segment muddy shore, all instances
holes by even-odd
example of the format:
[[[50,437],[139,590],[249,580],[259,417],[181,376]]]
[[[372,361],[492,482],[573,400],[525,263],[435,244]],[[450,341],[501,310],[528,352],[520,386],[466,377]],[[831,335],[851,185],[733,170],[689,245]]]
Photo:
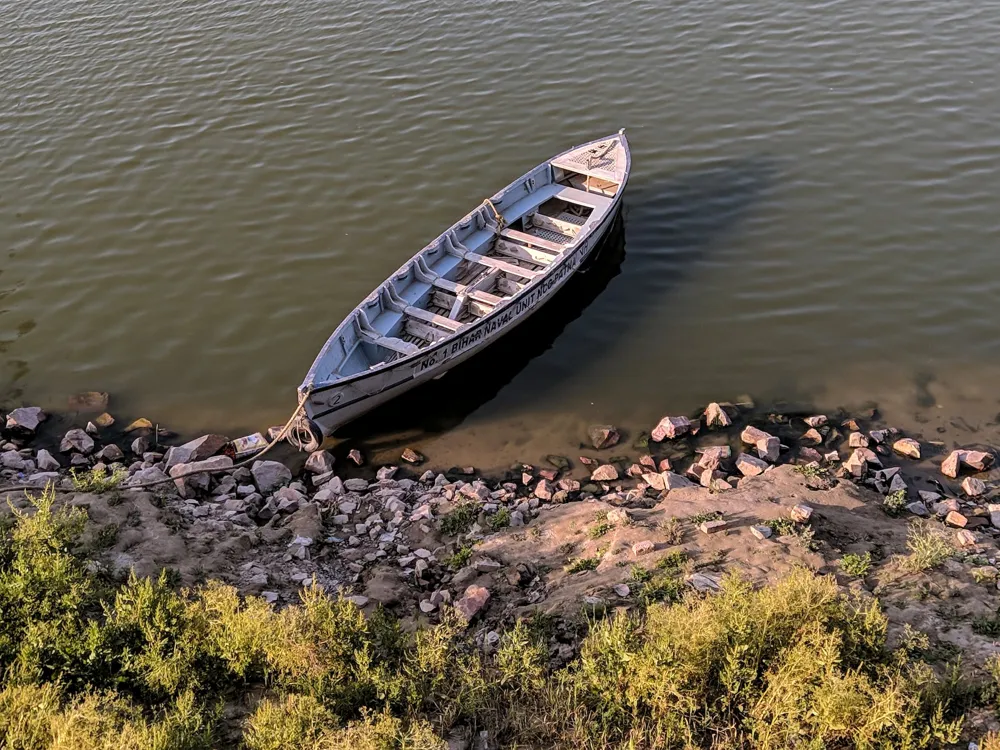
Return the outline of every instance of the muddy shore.
[[[279,606],[296,602],[301,587],[310,580],[350,598],[367,613],[386,606],[411,630],[435,623],[448,608],[458,608],[483,645],[521,617],[540,612],[559,623],[548,645],[553,666],[573,659],[588,616],[675,598],[688,589],[711,595],[731,573],[759,584],[775,582],[800,566],[835,578],[842,588],[877,597],[889,618],[892,644],[918,639],[928,662],[943,672],[955,663],[974,677],[999,653],[1000,470],[991,444],[939,440],[890,425],[876,407],[827,415],[761,410],[750,401],[716,404],[690,415],[670,415],[644,431],[625,434],[609,424],[581,428],[577,450],[546,454],[521,444],[523,460],[485,472],[396,447],[372,456],[346,456],[347,445],[305,457],[283,447],[235,469],[224,437],[208,435],[190,441],[146,423],[123,425],[109,416],[107,402],[91,394],[89,404],[61,417],[23,408],[9,414],[0,459],[3,487],[56,485],[59,502],[86,509],[89,520],[84,540],[101,571],[115,579],[167,570],[180,586],[218,579]],[[12,508],[29,509],[31,491],[6,491]],[[976,732],[1000,728],[994,716],[970,716]],[[925,543],[937,550],[931,560],[918,559]]]

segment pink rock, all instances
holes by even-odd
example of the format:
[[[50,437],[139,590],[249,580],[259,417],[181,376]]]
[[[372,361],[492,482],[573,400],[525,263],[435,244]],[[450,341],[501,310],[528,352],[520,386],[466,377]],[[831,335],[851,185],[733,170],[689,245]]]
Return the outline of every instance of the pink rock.
[[[987,489],[986,483],[974,477],[966,477],[963,481],[961,486],[966,495],[970,497],[976,497],[985,493]]]
[[[827,423],[827,417],[824,415],[816,415],[809,417],[805,418],[805,423],[812,428],[817,428],[822,426]]]
[[[803,503],[793,507],[790,513],[791,519],[798,523],[807,523],[810,519],[814,511],[812,507]]]
[[[760,441],[773,436],[753,426],[747,426],[741,434],[741,439],[743,443],[750,445],[755,445]]]
[[[736,467],[744,476],[749,477],[757,476],[761,474],[768,468],[768,464],[764,461],[758,458],[742,452],[736,459]]]
[[[660,473],[649,472],[642,475],[642,479],[648,486],[654,490],[663,492],[666,489],[664,477]]]
[[[725,520],[719,519],[715,520],[705,521],[698,526],[699,530],[706,534],[710,534],[725,530],[727,523]]]
[[[642,455],[639,460],[640,465],[647,467],[651,469],[656,470],[657,466],[655,459],[649,455]]]
[[[823,460],[823,456],[815,448],[805,447],[800,449],[799,456],[802,459],[808,462],[814,462],[818,463]]]
[[[920,459],[921,456],[920,445],[917,441],[911,438],[903,438],[894,442],[892,447],[895,452],[913,459]]]
[[[801,441],[805,444],[810,445],[820,445],[823,441],[823,437],[819,431],[814,428],[811,428],[801,437]]]
[[[592,444],[596,450],[600,450],[614,446],[620,439],[620,435],[616,429],[610,425],[593,425],[588,430],[588,435]]]
[[[977,471],[985,471],[989,469],[993,462],[994,458],[993,454],[980,451],[966,451],[962,457],[962,462],[969,466]]]
[[[672,467],[671,461],[667,458],[663,458],[665,459],[661,459],[658,465],[659,472],[666,472],[671,471]]]
[[[725,460],[731,457],[732,452],[729,446],[713,446],[701,450],[701,455],[698,461],[699,465],[705,468],[713,469],[717,468]]]
[[[848,445],[852,448],[867,448],[869,445],[869,438],[862,433],[858,432],[852,432],[849,436]]]
[[[649,553],[655,550],[655,542],[648,540],[643,540],[632,545],[632,549],[633,555],[638,556]]]
[[[941,472],[946,476],[953,478],[957,478],[965,451],[955,450],[941,463]]]
[[[651,433],[651,437],[655,442],[660,442],[666,439],[674,439],[688,432],[691,427],[691,421],[685,417],[668,417],[663,417]]]
[[[772,463],[776,462],[780,455],[780,442],[777,437],[769,436],[756,442],[756,448],[759,456],[764,459]]]
[[[610,464],[600,465],[592,474],[590,478],[594,481],[599,481],[603,482],[608,481],[614,481],[619,478],[619,474],[617,468]]]
[[[962,514],[956,511],[949,511],[945,518],[945,523],[953,527],[964,528],[968,523],[968,518]]]
[[[534,491],[534,496],[539,499],[546,501],[551,500],[555,492],[555,488],[550,480],[543,479],[539,482]]]
[[[490,593],[485,587],[473,585],[468,587],[462,597],[456,602],[455,607],[467,622],[472,620],[478,612],[482,610],[490,598]]]
[[[732,425],[732,420],[720,404],[714,402],[709,404],[704,413],[705,422],[708,427],[727,427]]]
[[[962,529],[955,533],[957,542],[961,547],[972,547],[976,545],[976,538],[973,532],[966,529]]]

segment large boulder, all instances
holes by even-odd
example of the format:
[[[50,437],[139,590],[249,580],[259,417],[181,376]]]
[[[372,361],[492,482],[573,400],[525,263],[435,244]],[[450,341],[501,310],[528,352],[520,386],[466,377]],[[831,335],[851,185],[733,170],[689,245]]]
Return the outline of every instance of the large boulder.
[[[677,417],[665,416],[659,422],[653,430],[650,437],[657,442],[661,442],[666,439],[674,439],[690,431],[692,422],[686,417]]]
[[[188,461],[201,461],[217,454],[230,440],[225,436],[214,434],[208,434],[184,444],[180,447],[190,451],[189,457]]]
[[[588,430],[588,435],[592,444],[596,450],[600,450],[614,446],[620,439],[620,435],[616,429],[610,425],[593,425]]]
[[[267,494],[290,482],[292,478],[292,473],[285,465],[279,462],[266,460],[258,460],[251,466],[251,472],[259,491],[263,494]]]
[[[23,433],[32,433],[36,431],[41,422],[45,420],[46,416],[42,409],[38,407],[21,407],[14,410],[7,415],[6,428],[10,430],[19,431]]]
[[[193,455],[193,450],[184,446],[173,446],[168,448],[164,456],[164,461],[165,467],[168,472],[176,466],[189,463],[194,460]]]

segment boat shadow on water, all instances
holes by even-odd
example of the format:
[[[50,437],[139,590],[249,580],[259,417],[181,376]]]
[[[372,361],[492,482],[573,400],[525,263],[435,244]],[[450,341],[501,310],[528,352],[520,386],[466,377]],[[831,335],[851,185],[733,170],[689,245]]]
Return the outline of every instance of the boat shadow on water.
[[[621,335],[623,324],[649,314],[711,251],[734,228],[774,181],[777,168],[772,160],[758,157],[726,162],[660,180],[636,179],[626,194],[623,209],[587,266],[575,275],[558,294],[528,320],[482,352],[443,376],[407,393],[338,430],[338,452],[359,443],[372,452],[395,449],[406,443],[451,430],[499,395],[504,388],[518,380],[516,411],[528,411],[567,382],[601,361],[600,353],[612,347]],[[587,325],[569,325],[578,319]]]

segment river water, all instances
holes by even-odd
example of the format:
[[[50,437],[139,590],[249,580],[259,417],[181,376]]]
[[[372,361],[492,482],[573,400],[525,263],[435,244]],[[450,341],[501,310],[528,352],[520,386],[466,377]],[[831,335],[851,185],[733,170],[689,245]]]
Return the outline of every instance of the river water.
[[[996,0],[765,2],[412,1],[257,0],[235,4],[202,0],[0,0],[0,382],[4,403],[32,402],[58,409],[75,390],[109,390],[114,413],[149,416],[183,432],[211,429],[235,434],[283,421],[294,405],[294,391],[329,332],[384,277],[453,220],[531,166],[576,143],[626,127],[633,150],[633,174],[626,201],[624,236],[583,283],[553,303],[561,306],[476,366],[348,432],[372,448],[411,444],[486,463],[577,444],[591,421],[611,421],[637,431],[661,416],[744,394],[826,408],[875,401],[901,425],[943,434],[988,427],[998,407],[1000,280],[996,56],[1000,9]]]

